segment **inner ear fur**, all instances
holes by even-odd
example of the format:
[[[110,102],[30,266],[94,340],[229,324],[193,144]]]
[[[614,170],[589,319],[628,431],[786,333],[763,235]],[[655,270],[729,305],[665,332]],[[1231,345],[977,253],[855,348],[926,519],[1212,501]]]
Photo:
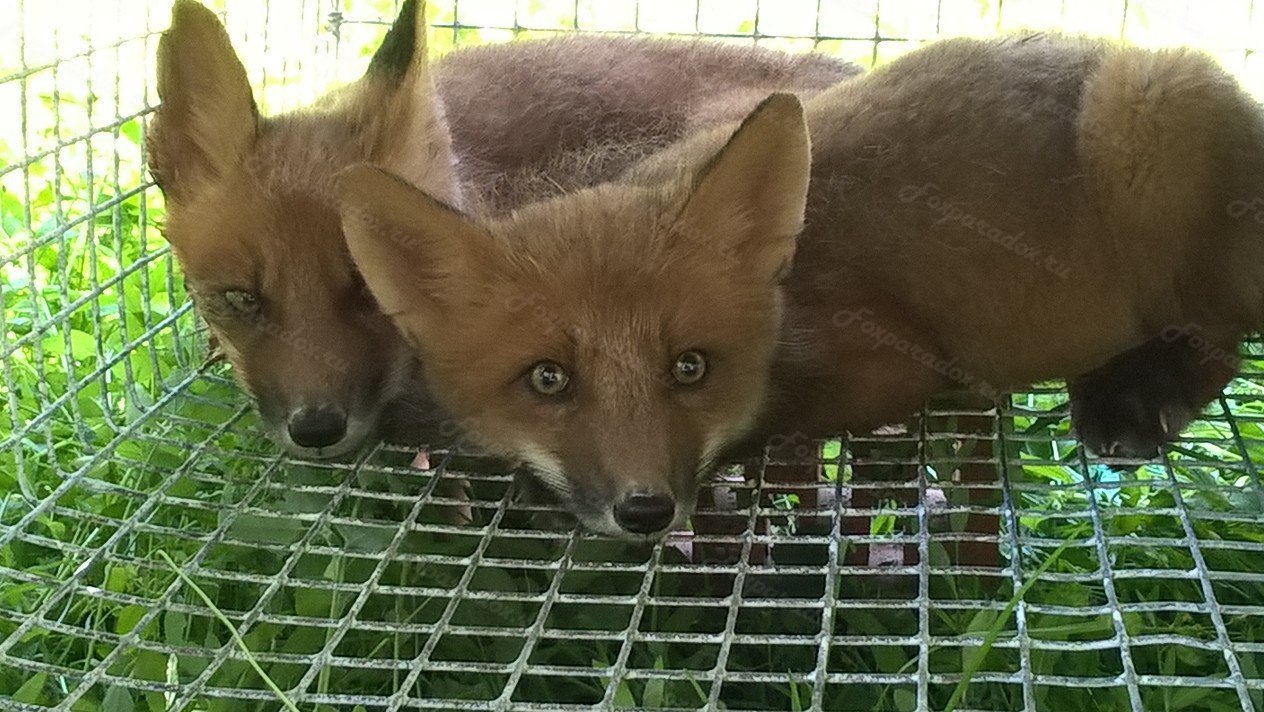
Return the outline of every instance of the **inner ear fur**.
[[[385,313],[433,312],[477,294],[489,268],[501,249],[493,236],[465,214],[413,186],[409,182],[374,165],[359,164],[342,171],[337,180],[338,206],[349,251],[367,284]]]
[[[157,51],[157,91],[161,102],[149,127],[147,145],[151,173],[166,195],[175,202],[182,202],[207,181],[241,164],[257,137],[259,117],[245,70],[233,49],[225,29],[215,14],[194,0],[175,0],[170,27],[162,36]]]
[[[791,94],[777,93],[767,98],[746,118],[722,149],[698,172],[684,206],[675,222],[676,233],[698,240],[732,256],[748,278],[776,281],[783,275],[793,255],[797,236],[802,231],[812,159],[809,137],[801,103]]]

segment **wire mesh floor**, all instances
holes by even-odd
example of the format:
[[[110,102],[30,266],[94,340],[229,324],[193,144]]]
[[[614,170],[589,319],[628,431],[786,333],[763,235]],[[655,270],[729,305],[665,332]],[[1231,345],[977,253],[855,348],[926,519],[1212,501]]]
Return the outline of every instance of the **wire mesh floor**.
[[[731,467],[711,489],[693,531],[652,546],[604,540],[571,530],[555,511],[513,503],[514,474],[496,463],[447,449],[432,452],[433,469],[410,468],[411,453],[381,448],[352,464],[291,463],[259,437],[249,409],[224,406],[229,383],[212,374],[189,380],[167,407],[101,447],[52,491],[9,497],[0,515],[0,667],[27,680],[2,703],[12,709],[234,709],[279,709],[256,665],[301,709],[585,709],[597,704],[655,709],[938,709],[1039,710],[1264,709],[1264,495],[1255,465],[1264,454],[1264,377],[1245,378],[1163,458],[1144,463],[1104,461],[1087,454],[1071,440],[1060,390],[1022,394],[1003,412],[958,407],[929,409],[910,427],[844,443],[789,443],[760,462]],[[468,498],[443,484],[460,478],[468,482]],[[48,566],[13,566],[44,557]]]
[[[947,397],[902,427],[844,441],[782,441],[760,461],[734,464],[708,487],[690,531],[651,546],[601,539],[574,530],[560,511],[517,503],[516,473],[503,464],[445,445],[431,450],[427,468],[413,467],[415,452],[382,446],[342,464],[298,462],[279,455],[225,370],[201,365],[201,339],[174,260],[157,234],[162,210],[144,166],[143,123],[154,102],[150,61],[169,2],[93,2],[85,12],[18,0],[13,41],[0,40],[0,234],[0,709],[123,712],[134,710],[665,709],[794,710],[1264,711],[1264,344],[1248,343],[1243,376],[1160,458],[1149,461],[1104,460],[1082,450],[1071,433],[1064,391],[1055,384],[1011,396],[1003,408]],[[557,30],[704,32],[876,61],[939,34],[1000,31],[1019,22],[1106,34],[1152,32],[1169,41],[1212,36],[1223,60],[1257,68],[1264,10],[1248,0],[1203,3],[929,0],[900,4],[858,3],[621,0],[613,17],[596,17],[597,2],[440,2],[439,33],[452,44]],[[375,45],[392,2],[230,2],[229,23],[268,111],[303,100],[290,77],[351,78],[338,52]]]

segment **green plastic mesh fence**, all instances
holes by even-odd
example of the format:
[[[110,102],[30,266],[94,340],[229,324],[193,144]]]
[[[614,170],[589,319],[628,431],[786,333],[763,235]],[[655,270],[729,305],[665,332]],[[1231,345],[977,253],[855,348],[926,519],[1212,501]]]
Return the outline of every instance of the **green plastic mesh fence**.
[[[429,469],[411,468],[412,452],[380,446],[342,465],[292,461],[261,436],[257,418],[222,366],[204,364],[204,336],[163,239],[161,197],[144,169],[143,135],[154,101],[152,55],[169,10],[167,2],[7,0],[0,37],[0,648],[0,708],[18,710],[547,710],[603,708],[770,710],[1264,710],[1264,370],[1264,346],[1248,343],[1242,375],[1159,459],[1099,459],[1074,440],[1061,383],[1012,394],[1001,408],[956,396],[931,404],[908,426],[836,441],[785,441],[759,461],[735,464],[709,489],[691,530],[650,547],[605,540],[566,528],[545,508],[513,503],[513,474],[503,464],[452,448],[433,451]],[[1198,2],[1119,0],[696,1],[452,0],[437,3],[436,48],[561,31],[696,33],[834,53],[871,65],[936,36],[1038,26],[1205,46],[1260,90],[1264,10],[1249,0]],[[233,0],[223,14],[268,110],[293,107],[319,87],[358,75],[394,9],[388,1]],[[443,497],[449,477],[470,481],[469,503]],[[468,505],[472,522],[452,523],[451,509]]]

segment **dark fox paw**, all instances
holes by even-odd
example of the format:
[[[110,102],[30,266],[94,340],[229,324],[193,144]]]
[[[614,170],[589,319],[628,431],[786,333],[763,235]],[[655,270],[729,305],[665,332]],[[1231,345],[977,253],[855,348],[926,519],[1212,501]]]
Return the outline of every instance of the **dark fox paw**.
[[[1189,402],[1180,385],[1168,379],[1130,379],[1128,383],[1102,383],[1099,379],[1088,378],[1071,386],[1071,410],[1074,427],[1081,441],[1092,451],[1102,456],[1137,458],[1149,458],[1158,455],[1162,446],[1176,437],[1195,416],[1196,410]]]

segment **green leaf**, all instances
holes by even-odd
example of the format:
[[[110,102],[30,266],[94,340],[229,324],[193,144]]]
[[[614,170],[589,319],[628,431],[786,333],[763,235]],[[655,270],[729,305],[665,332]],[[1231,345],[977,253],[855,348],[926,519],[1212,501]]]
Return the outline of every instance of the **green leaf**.
[[[123,593],[128,591],[132,582],[136,579],[136,567],[121,565],[111,566],[105,582],[105,589],[112,592]]]
[[[791,708],[796,712],[802,712],[803,706],[798,685],[794,679],[792,674],[788,672],[787,674],[789,682],[789,697],[791,704]]]
[[[626,681],[621,681],[619,685],[613,700],[613,706],[617,708],[633,708],[637,706],[635,699],[630,687]]]
[[[13,695],[13,700],[17,702],[32,704],[39,704],[43,697],[43,691],[47,682],[47,673],[37,673],[23,683]]]
[[[46,516],[38,519],[39,523],[46,527],[49,536],[54,539],[63,540],[66,535],[66,527],[63,523]]]
[[[666,680],[661,678],[654,678],[646,681],[645,690],[643,696],[643,706],[653,708],[660,708],[664,706],[666,687]],[[665,665],[661,656],[656,658],[654,668],[660,670],[665,669]]]
[[[125,122],[119,126],[119,131],[120,135],[127,138],[135,145],[139,146],[142,142],[141,134],[142,130],[140,122],[134,118]]]
[[[299,539],[306,528],[306,524],[299,519],[268,516],[246,513],[237,517],[230,528],[230,535],[251,543],[289,544]]]
[[[119,610],[116,616],[115,627],[115,633],[119,635],[124,635],[132,631],[147,611],[145,607],[137,605],[129,605]]]
[[[876,664],[877,671],[885,673],[901,673],[908,662],[908,657],[898,648],[886,645],[872,647],[870,651]]]
[[[71,341],[72,357],[76,360],[95,359],[96,355],[96,339],[94,335],[77,329],[71,331]]]
[[[392,527],[335,523],[331,526],[341,537],[344,548],[352,551],[368,553],[382,552],[387,549],[395,534],[396,529]],[[325,506],[322,501],[319,506]]]
[[[330,610],[333,604],[333,592],[322,589],[295,589],[294,594],[294,607],[295,613],[301,616],[315,618],[328,618],[337,613]]]
[[[186,636],[187,616],[182,612],[173,610],[165,613],[163,621],[164,640],[170,645],[177,646],[185,644],[186,640]]]
[[[612,703],[614,708],[632,708],[637,706],[635,698],[630,688],[625,680],[620,682],[613,699]],[[594,669],[604,669],[609,667],[609,663],[603,660],[596,659],[592,659],[591,664]],[[603,678],[604,685],[610,685],[610,678]]]
[[[25,215],[22,203],[15,195],[5,190],[0,190],[0,228],[6,236],[12,236],[23,230]]]
[[[893,698],[897,709],[903,712],[913,712],[917,707],[917,700],[916,695],[913,691],[906,689],[899,689],[894,691]]]
[[[128,689],[118,686],[111,686],[107,691],[103,699],[101,707],[101,712],[134,712],[135,706],[131,693]]]
[[[65,341],[59,333],[53,332],[45,336],[41,341],[41,348],[46,356],[60,357],[64,355],[66,350],[65,345]]]

